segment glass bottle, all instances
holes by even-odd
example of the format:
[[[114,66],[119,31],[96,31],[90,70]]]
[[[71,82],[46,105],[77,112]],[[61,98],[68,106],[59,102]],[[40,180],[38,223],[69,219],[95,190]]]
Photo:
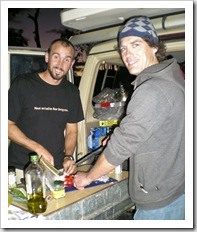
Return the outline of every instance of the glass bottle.
[[[38,162],[38,155],[36,154],[31,154],[30,156],[30,160],[31,162],[25,171],[25,177],[27,196],[27,207],[29,212],[35,215],[45,212],[47,207],[47,202],[45,198],[46,194],[46,189],[45,180],[46,182],[45,175],[45,171],[40,165]]]
[[[13,166],[8,166],[8,188],[10,189],[16,187],[16,174],[15,167]]]
[[[121,101],[124,101],[124,103],[127,99],[128,95],[122,83],[120,83],[120,91],[121,97]]]
[[[53,198],[57,199],[61,198],[65,196],[65,190],[63,181],[59,180],[55,180],[54,183]]]

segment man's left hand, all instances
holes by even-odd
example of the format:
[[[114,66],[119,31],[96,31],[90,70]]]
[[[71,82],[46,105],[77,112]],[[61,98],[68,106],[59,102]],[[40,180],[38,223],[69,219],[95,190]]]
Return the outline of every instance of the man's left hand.
[[[65,157],[63,162],[63,166],[64,172],[65,173],[68,175],[72,174],[76,172],[76,168],[75,161],[73,160],[68,159],[70,158]]]

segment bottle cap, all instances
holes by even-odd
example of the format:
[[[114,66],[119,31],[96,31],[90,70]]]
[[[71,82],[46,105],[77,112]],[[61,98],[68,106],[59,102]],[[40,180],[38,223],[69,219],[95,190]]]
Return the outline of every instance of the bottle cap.
[[[54,186],[57,187],[63,186],[63,182],[60,180],[55,180],[54,182]]]
[[[38,155],[36,153],[32,153],[31,155],[30,153],[30,160],[33,161],[38,161]]]

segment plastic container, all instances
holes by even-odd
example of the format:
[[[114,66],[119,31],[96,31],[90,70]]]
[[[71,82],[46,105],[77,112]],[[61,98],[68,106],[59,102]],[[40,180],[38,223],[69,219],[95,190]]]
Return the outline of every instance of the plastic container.
[[[54,183],[54,188],[52,196],[53,194],[53,198],[57,199],[61,198],[65,196],[65,190],[63,181],[57,180],[55,180]]]
[[[90,151],[94,150],[100,146],[100,142],[99,142],[100,140],[99,139],[104,136],[104,137],[106,136],[109,129],[106,127],[94,127],[96,128],[91,128],[88,136],[88,151]]]

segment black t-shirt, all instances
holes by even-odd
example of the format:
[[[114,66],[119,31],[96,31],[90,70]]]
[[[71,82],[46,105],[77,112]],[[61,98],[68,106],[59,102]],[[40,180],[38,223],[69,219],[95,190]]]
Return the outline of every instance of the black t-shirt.
[[[10,88],[8,94],[8,119],[16,123],[16,124],[26,136],[42,145],[54,156],[55,166],[57,169],[62,168],[62,164],[64,155],[64,131],[67,123],[76,123],[84,119],[80,96],[77,87],[65,79],[62,80],[61,84],[57,85],[51,85],[45,82],[36,74],[27,74],[25,75],[21,75],[15,79]],[[9,147],[8,154],[9,157],[8,164],[20,169],[24,169],[24,167],[29,161],[29,155],[30,151],[23,147],[11,142]]]

